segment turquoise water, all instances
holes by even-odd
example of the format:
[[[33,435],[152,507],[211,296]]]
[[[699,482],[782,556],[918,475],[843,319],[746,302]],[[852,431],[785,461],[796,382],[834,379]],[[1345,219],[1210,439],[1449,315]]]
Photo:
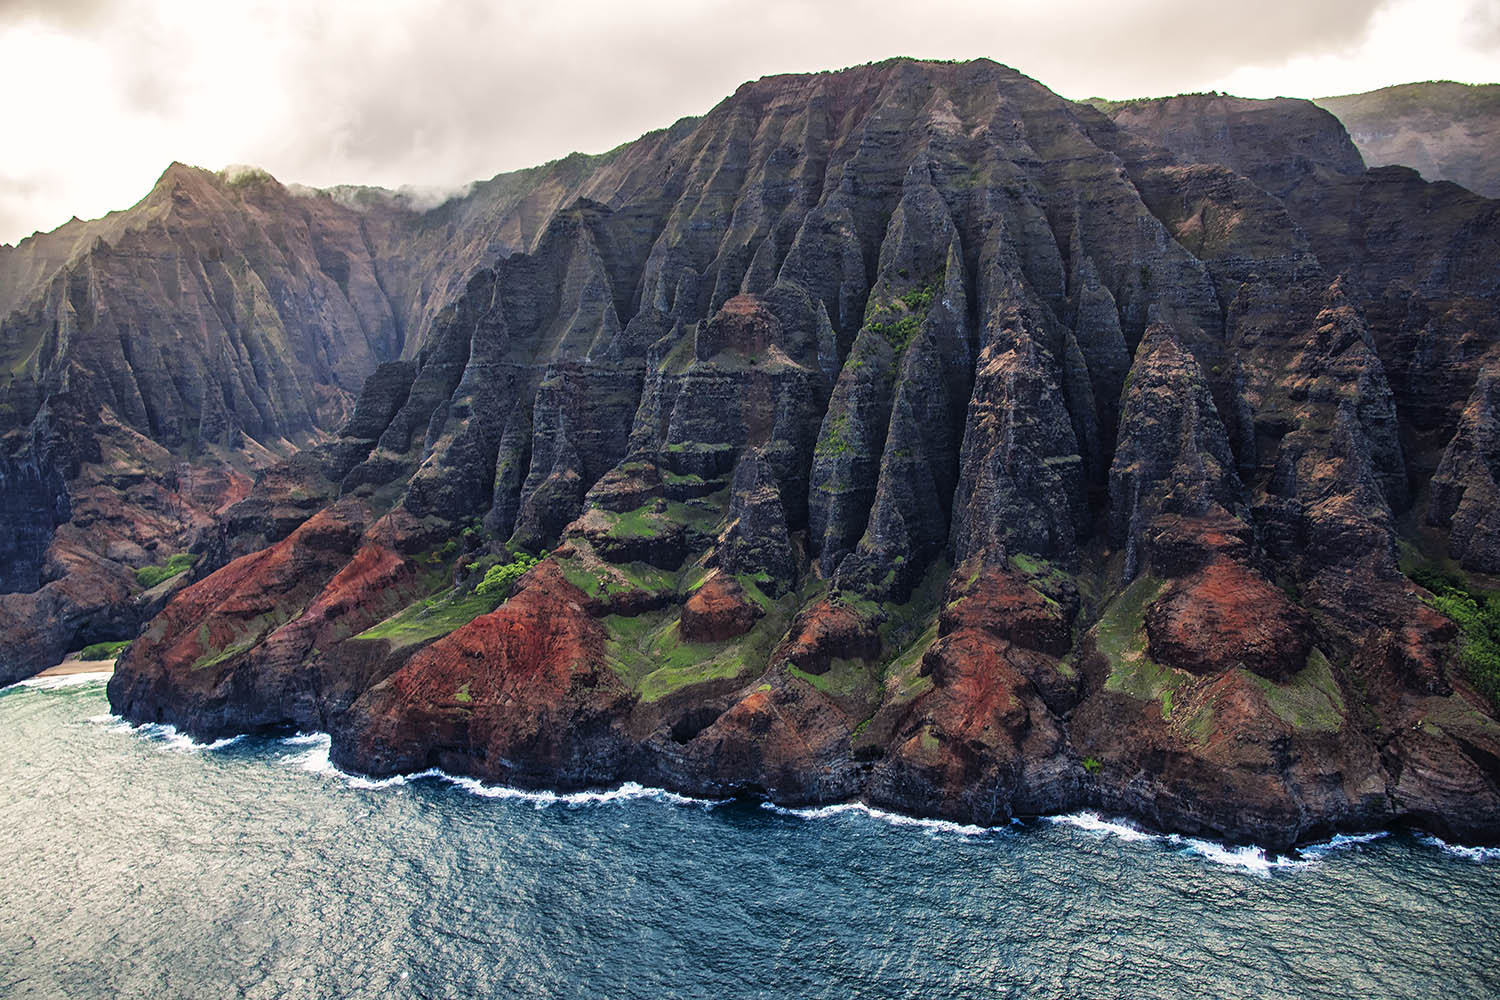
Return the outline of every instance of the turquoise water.
[[[372,786],[329,768],[326,738],[242,739],[203,748],[165,729],[132,729],[109,716],[101,682],[48,689],[20,686],[0,692],[0,997],[977,997],[1474,998],[1500,995],[1495,959],[1500,919],[1500,852],[1463,851],[1403,835],[1332,844],[1291,860],[1147,834],[1085,816],[981,832],[845,807],[795,813],[742,804],[707,804],[631,787],[593,796],[531,796],[433,776]]]

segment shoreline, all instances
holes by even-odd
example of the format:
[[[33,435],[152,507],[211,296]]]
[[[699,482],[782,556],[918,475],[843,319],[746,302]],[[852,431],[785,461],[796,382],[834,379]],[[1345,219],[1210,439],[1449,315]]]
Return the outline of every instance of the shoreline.
[[[1149,842],[1198,855],[1207,861],[1264,875],[1273,869],[1301,869],[1335,850],[1405,834],[1447,854],[1480,864],[1500,861],[1500,844],[1453,842],[1418,824],[1398,822],[1377,827],[1335,830],[1321,837],[1280,849],[1263,843],[1155,828],[1143,818],[1087,805],[1073,810],[1013,816],[1008,822],[987,826],[909,813],[854,799],[819,804],[785,805],[766,797],[732,795],[713,799],[627,779],[613,785],[564,791],[488,783],[476,777],[450,773],[436,767],[377,778],[345,770],[330,762],[331,734],[316,731],[264,738],[293,747],[295,751],[283,759],[314,775],[335,779],[357,791],[381,791],[427,780],[444,782],[478,798],[517,800],[538,805],[596,805],[625,800],[650,799],[672,805],[710,808],[739,801],[788,817],[814,821],[853,811],[893,826],[921,828],[966,837],[1000,834],[1018,825],[1053,824],[1069,826],[1088,834],[1111,836],[1126,842]],[[212,751],[239,742],[247,733],[205,743],[199,742],[166,723],[133,723],[120,718],[136,736],[163,740],[174,749]]]

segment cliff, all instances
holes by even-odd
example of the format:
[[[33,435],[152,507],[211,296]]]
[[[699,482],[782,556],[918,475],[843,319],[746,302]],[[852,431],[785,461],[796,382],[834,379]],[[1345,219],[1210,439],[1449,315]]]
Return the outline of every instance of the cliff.
[[[1445,569],[1464,589],[1483,590],[1493,567],[1496,204],[1404,169],[1366,170],[1337,120],[1307,103],[1210,98],[1112,108],[1111,115],[987,61],[957,65],[894,61],[828,75],[767,78],[706,114],[602,156],[508,178],[434,212],[358,214],[372,277],[313,275],[327,364],[314,351],[294,375],[324,386],[329,405],[297,408],[291,390],[254,433],[236,396],[210,424],[246,434],[315,431],[309,447],[268,467],[195,534],[199,564],[120,660],[109,694],[117,711],[208,737],[245,730],[328,729],[340,766],[380,775],[432,766],[504,783],[568,788],[637,779],[700,795],[763,794],[783,803],[861,798],[881,806],[981,823],[1093,805],[1159,826],[1285,847],[1335,830],[1409,822],[1468,840],[1500,836],[1500,728],[1467,636],[1402,569]],[[141,424],[114,382],[106,397],[123,434],[193,427],[194,393]],[[347,208],[330,196],[308,244],[345,230]]]

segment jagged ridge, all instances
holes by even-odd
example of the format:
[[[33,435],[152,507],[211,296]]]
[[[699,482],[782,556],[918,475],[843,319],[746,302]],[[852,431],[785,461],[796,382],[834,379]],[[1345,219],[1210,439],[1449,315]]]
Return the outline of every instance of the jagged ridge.
[[[206,734],[276,724],[330,728],[340,763],[378,773],[436,765],[501,781],[575,786],[634,778],[705,793],[755,789],[789,802],[853,797],[981,822],[1088,803],[1127,810],[1166,826],[1286,845],[1332,828],[1410,820],[1486,839],[1497,831],[1500,731],[1489,708],[1444,663],[1452,629],[1397,570],[1397,528],[1447,449],[1484,455],[1483,405],[1469,404],[1475,373],[1423,380],[1433,339],[1493,353],[1495,275],[1469,256],[1495,239],[1493,204],[1388,172],[1362,172],[1333,119],[1291,161],[1256,162],[1254,142],[1170,152],[1000,66],[899,63],[749,84],[703,119],[649,138],[598,167],[613,194],[573,200],[551,216],[532,246],[476,273],[403,364],[380,369],[343,436],[263,478],[202,545],[212,572],[179,596],[128,653],[110,689],[117,710]],[[556,548],[509,602],[448,634],[400,603],[453,586],[458,602],[504,547]],[[1350,233],[1406,232],[1395,249]]]

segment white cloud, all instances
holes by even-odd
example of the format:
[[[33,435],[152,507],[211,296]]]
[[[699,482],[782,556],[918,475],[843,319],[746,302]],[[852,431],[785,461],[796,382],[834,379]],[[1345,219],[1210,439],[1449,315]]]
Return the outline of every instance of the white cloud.
[[[1400,0],[1377,11],[1365,36],[1358,43],[1282,60],[1242,66],[1221,78],[1215,89],[1252,97],[1291,96],[1320,97],[1358,93],[1398,83],[1431,80],[1452,80],[1469,83],[1500,82],[1500,2],[1475,3],[1464,0]]]
[[[1281,91],[1317,96],[1438,75],[1497,79],[1495,0],[1440,0],[1443,12],[1424,24],[1412,0],[1265,0],[1252,11],[1186,0],[1087,2],[1083,0],[937,0],[917,8],[905,0],[866,0],[862,3],[706,0],[498,2],[439,0],[197,3],[180,0],[14,0],[0,7],[0,61],[9,82],[0,113],[0,241],[131,204],[173,159],[213,168],[229,163],[259,164],[281,179],[322,186],[346,182],[449,190],[473,179],[559,157],[573,150],[602,151],[683,116],[703,113],[743,81],[771,73],[837,68],[901,54],[940,58],[991,57],[1014,66],[1067,96],[1131,96],[1216,88],[1263,94]]]

